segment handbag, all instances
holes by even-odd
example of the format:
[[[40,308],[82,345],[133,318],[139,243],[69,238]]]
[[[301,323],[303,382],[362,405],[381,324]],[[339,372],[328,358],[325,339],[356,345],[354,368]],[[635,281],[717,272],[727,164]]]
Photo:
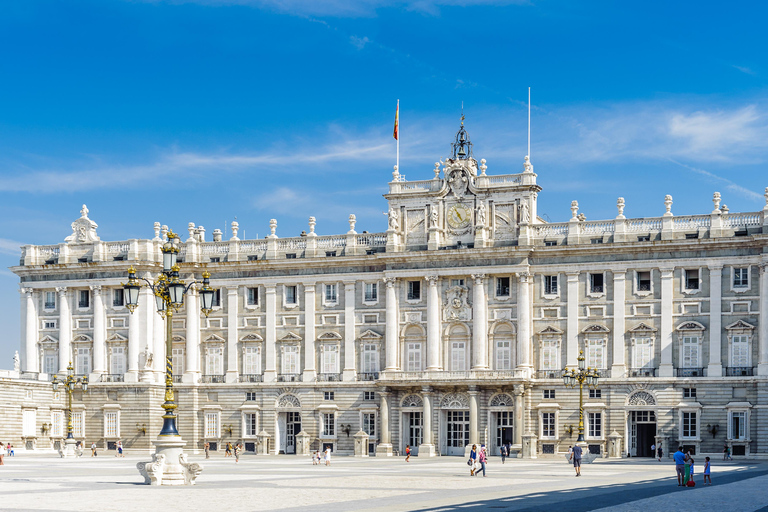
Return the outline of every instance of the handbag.
[[[691,480],[689,480],[686,485],[689,487],[695,487],[695,481]]]
[[[473,464],[471,457],[469,460],[468,458],[467,464],[468,466],[472,466]]]

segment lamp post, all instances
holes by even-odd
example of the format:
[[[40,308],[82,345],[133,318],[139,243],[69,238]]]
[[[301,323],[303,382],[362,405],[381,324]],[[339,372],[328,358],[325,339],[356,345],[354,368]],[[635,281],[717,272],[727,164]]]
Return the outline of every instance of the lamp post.
[[[596,369],[586,367],[583,351],[580,351],[578,359],[578,372],[574,369],[564,369],[563,374],[563,379],[565,386],[573,388],[579,385],[579,422],[578,426],[579,434],[577,439],[577,443],[585,444],[584,431],[583,408],[583,387],[585,382],[589,388],[597,388],[599,375]]]
[[[65,378],[61,379],[54,375],[52,381],[53,392],[58,391],[60,385],[64,385],[66,389],[68,398],[68,412],[67,435],[65,441],[65,445],[61,453],[64,458],[75,456],[75,450],[77,442],[73,435],[72,393],[79,384],[85,393],[88,389],[88,376],[83,376],[82,378],[74,376],[74,369],[71,361],[67,368],[67,374]]]
[[[140,463],[138,467],[149,483],[160,485],[173,485],[194,484],[194,479],[202,469],[200,465],[187,463],[183,451],[184,441],[182,441],[176,426],[176,408],[173,386],[172,337],[173,314],[182,307],[186,293],[196,284],[201,296],[201,311],[207,317],[212,310],[215,291],[209,284],[210,274],[206,271],[202,272],[203,281],[193,281],[187,285],[179,276],[180,269],[177,263],[180,240],[175,233],[169,231],[167,235],[168,240],[162,245],[163,270],[153,282],[137,276],[133,265],[128,269],[129,277],[128,282],[123,285],[126,299],[126,306],[132,314],[138,306],[140,288],[148,286],[155,296],[157,312],[166,320],[166,361],[163,426],[155,442],[156,450],[152,463]]]

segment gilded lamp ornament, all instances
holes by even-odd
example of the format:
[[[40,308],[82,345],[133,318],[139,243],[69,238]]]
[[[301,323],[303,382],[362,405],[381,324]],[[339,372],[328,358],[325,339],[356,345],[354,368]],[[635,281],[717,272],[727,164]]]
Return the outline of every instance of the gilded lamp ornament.
[[[82,388],[83,392],[87,392],[89,383],[87,375],[82,377],[77,377],[74,373],[74,368],[72,363],[70,360],[67,370],[67,374],[65,378],[61,379],[54,375],[52,379],[52,387],[54,392],[58,391],[60,385],[64,385],[66,389],[68,398],[68,406],[67,439],[74,439],[73,432],[72,401],[72,394],[78,385]]]
[[[583,387],[585,382],[589,388],[596,388],[598,384],[599,374],[597,370],[590,367],[586,367],[585,358],[581,350],[578,357],[578,371],[575,369],[564,369],[563,374],[563,380],[566,387],[576,388],[574,387],[579,386],[579,421],[578,428],[579,434],[576,443],[585,442],[584,433],[583,406]]]

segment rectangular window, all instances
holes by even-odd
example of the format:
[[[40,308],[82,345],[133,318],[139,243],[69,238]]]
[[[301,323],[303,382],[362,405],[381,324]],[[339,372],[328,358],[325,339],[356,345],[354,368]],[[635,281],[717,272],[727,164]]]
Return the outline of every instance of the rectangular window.
[[[749,286],[749,268],[733,268],[733,288],[745,288]]]
[[[592,399],[597,399],[601,398],[601,390],[599,389],[590,389],[589,392],[589,398]]]
[[[214,439],[219,437],[218,420],[218,412],[205,412],[205,437]]]
[[[368,315],[363,315],[363,323],[369,324],[373,324],[378,323],[378,315],[376,314],[372,314]]]
[[[603,239],[601,238],[592,238],[594,239],[590,239],[591,244],[601,244],[603,243]]]
[[[51,375],[55,374],[57,371],[57,359],[56,354],[46,353],[44,359],[44,373]]]
[[[338,288],[337,284],[325,284],[325,302],[337,303],[337,294]]]
[[[601,369],[605,369],[605,346],[602,340],[587,340],[586,345],[587,352],[586,357],[587,366],[592,368]]]
[[[510,277],[498,277],[496,280],[496,297],[509,297],[510,293]]]
[[[329,401],[333,401],[334,399],[334,394],[336,394],[332,391],[325,391],[324,394],[324,400]]]
[[[257,415],[254,413],[244,413],[245,432],[245,436],[251,437],[256,436],[258,431],[257,428]]]
[[[549,438],[553,438],[556,436],[555,419],[555,412],[545,412],[541,414],[542,420],[542,437]]]
[[[291,286],[285,286],[285,304],[296,304],[297,302],[296,297],[297,299],[297,288],[296,284]]]
[[[247,375],[254,375],[261,374],[261,366],[260,347],[256,346],[248,346],[244,348],[243,363],[243,373]]]
[[[557,340],[542,340],[542,349],[541,370],[555,370],[559,369],[558,364],[558,344]]]
[[[247,305],[251,306],[255,306],[259,304],[259,299],[258,288],[247,288]]]
[[[287,258],[285,259],[296,259],[297,256],[296,253],[286,253],[285,257]]]
[[[451,287],[458,286],[464,286],[464,279],[451,279],[450,284],[451,282]]]
[[[56,320],[44,320],[43,323],[43,329],[55,329],[56,327]]]
[[[221,291],[220,289],[216,289],[214,293],[214,294],[212,302],[212,307],[220,307],[221,305]]]
[[[547,295],[558,295],[558,275],[549,275],[544,277],[544,293]]]
[[[379,371],[379,353],[377,344],[363,344],[363,373],[374,373]]]
[[[87,375],[90,371],[90,348],[76,348],[75,351],[75,370],[77,375]]]
[[[733,335],[731,341],[731,367],[746,367],[750,366],[750,359],[749,340],[747,335]]]
[[[53,291],[46,291],[45,293],[45,297],[44,308],[47,309],[55,309],[56,303],[56,293]]]
[[[173,347],[172,350],[172,355],[173,375],[182,375],[184,372],[184,363],[185,349],[182,347]]]
[[[79,293],[79,300],[78,304],[79,308],[88,308],[90,304],[90,291],[88,290],[80,290]]]
[[[375,392],[371,391],[365,391],[363,394],[363,400],[367,401],[371,401],[375,400]]]
[[[651,271],[637,271],[637,291],[651,291]]]
[[[590,279],[590,293],[603,293],[604,289],[603,274],[601,273],[589,273]]]
[[[322,364],[322,373],[331,374],[338,373],[338,365],[339,345],[325,345],[323,349],[322,355],[323,359]]]
[[[590,412],[588,415],[588,436],[594,438],[598,438],[602,437],[602,413],[594,413]]]
[[[683,388],[683,398],[690,399],[690,398],[694,398],[695,399],[697,397],[696,388]]]
[[[698,269],[684,269],[685,289],[688,290],[699,290],[699,273]]]
[[[553,240],[545,240],[545,246],[549,247],[556,246],[557,246],[557,241]]]
[[[367,302],[373,302],[377,301],[377,283],[364,283],[364,300]]]
[[[406,344],[406,371],[412,372],[421,371],[422,369],[421,359],[422,349],[422,344],[418,342],[410,342]]]
[[[206,375],[223,375],[223,347],[209,347],[206,352]]]
[[[682,415],[683,420],[682,429],[682,438],[693,438],[697,437],[697,412],[683,412]]]
[[[699,368],[699,338],[696,336],[683,336],[683,344],[682,367],[685,368]]]
[[[58,438],[63,437],[64,427],[63,428],[64,420],[64,414],[62,410],[52,410],[51,413],[51,424],[50,437],[54,438]]]
[[[329,437],[335,436],[335,413],[323,413],[323,435]]]
[[[23,436],[28,437],[36,437],[36,409],[23,409],[22,422],[22,428]]]
[[[124,306],[124,290],[121,288],[117,288],[113,290],[113,307],[120,307]]]
[[[84,437],[84,411],[72,411],[73,434],[75,438],[79,437],[80,438]]]
[[[256,399],[256,392],[246,392],[246,401],[255,401]]]
[[[555,390],[553,389],[547,389],[543,390],[543,398],[546,399],[554,399],[555,397]]]
[[[108,411],[104,413],[104,436],[107,438],[114,438],[118,437],[118,413],[115,411]]]
[[[123,375],[125,372],[125,347],[112,347],[111,350],[110,373],[114,375]]]
[[[511,370],[511,341],[507,339],[496,340],[496,370]]]
[[[649,338],[639,338],[635,340],[634,353],[634,367],[637,368],[646,369],[653,368],[653,359],[651,339]]]
[[[363,413],[362,417],[363,421],[362,430],[368,434],[372,438],[376,436],[376,417],[375,413]]]
[[[730,431],[730,438],[734,440],[741,440],[746,439],[746,412],[743,411],[739,412],[731,412]]]
[[[408,281],[408,285],[407,296],[408,300],[421,300],[421,281]]]
[[[466,342],[458,342],[454,341],[451,345],[451,371],[466,371]]]
[[[282,374],[298,374],[299,362],[299,347],[295,345],[288,345],[284,347],[282,362]]]

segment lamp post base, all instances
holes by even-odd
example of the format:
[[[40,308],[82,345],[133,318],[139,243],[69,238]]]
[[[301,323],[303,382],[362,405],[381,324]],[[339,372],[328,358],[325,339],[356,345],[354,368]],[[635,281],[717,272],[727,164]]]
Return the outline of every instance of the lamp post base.
[[[186,443],[178,436],[159,436],[157,440],[152,443],[157,447],[152,461],[138,463],[137,468],[145,480],[145,484],[154,485],[195,485],[195,480],[203,470],[203,466],[197,463],[188,462],[186,456],[183,452],[183,448]]]
[[[74,458],[78,455],[76,449],[77,439],[72,438],[65,439],[61,448],[59,452],[61,458]]]

